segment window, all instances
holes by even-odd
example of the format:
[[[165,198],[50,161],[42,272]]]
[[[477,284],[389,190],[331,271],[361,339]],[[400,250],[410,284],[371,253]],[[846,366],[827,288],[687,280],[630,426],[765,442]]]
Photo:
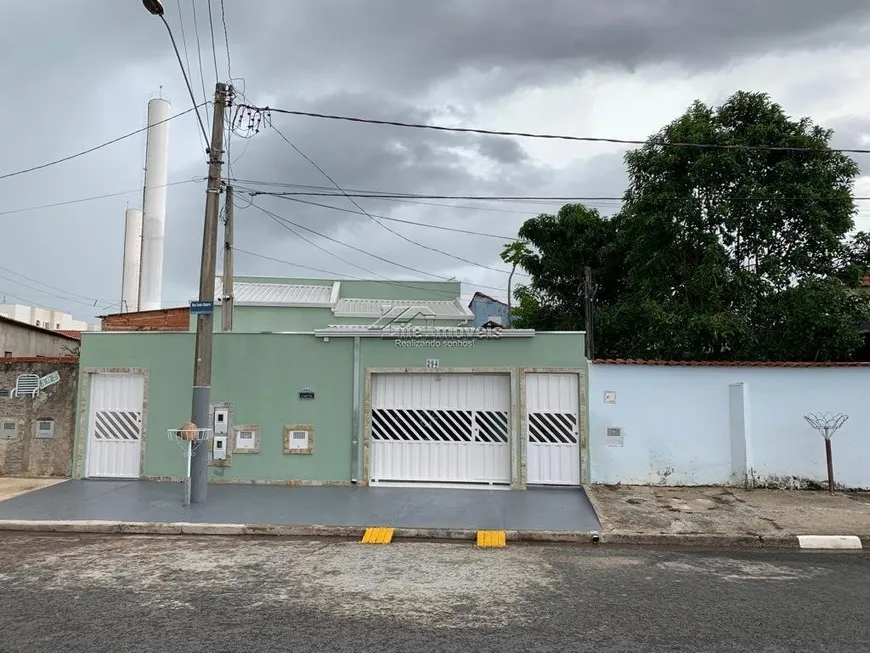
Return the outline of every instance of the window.
[[[37,320],[36,319],[35,326],[40,327],[41,325],[41,324],[39,320]]]
[[[56,329],[59,330],[60,330],[61,326],[60,323],[57,323],[56,325]]]
[[[4,354],[5,357],[12,357],[13,352],[11,351],[5,351]]]

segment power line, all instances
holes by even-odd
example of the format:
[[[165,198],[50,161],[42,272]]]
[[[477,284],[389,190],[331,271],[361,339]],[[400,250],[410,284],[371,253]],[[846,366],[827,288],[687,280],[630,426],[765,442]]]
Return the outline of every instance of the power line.
[[[61,288],[47,284],[31,277],[27,276],[5,267],[0,266],[0,270],[3,270],[13,275],[35,283],[63,293],[66,295],[79,297],[95,304],[102,303],[107,303],[114,300],[102,300],[65,290]]]
[[[252,202],[253,207],[268,215],[273,218],[313,234],[324,239],[349,248],[381,261],[407,270],[412,272],[444,281],[450,281],[454,279],[440,275],[402,264],[387,258],[378,255],[358,247],[319,232],[289,220],[270,211]],[[472,282],[460,281],[474,287],[485,288],[502,292],[503,288],[470,283]],[[364,268],[360,268],[372,274],[378,274]]]
[[[515,237],[509,237],[491,233],[487,233],[445,226],[400,219],[379,215],[371,214],[380,219],[415,226],[471,235],[492,238],[504,241],[512,241],[519,240]],[[278,198],[303,204],[321,207],[337,211],[358,215],[364,215],[360,212],[349,209],[291,197],[283,197],[279,196]]]
[[[208,15],[211,39],[211,44],[213,57],[216,82],[220,81],[220,76],[218,70],[216,51],[216,46],[212,10],[212,4],[211,0],[207,0],[208,11]]]
[[[188,75],[190,74],[191,70],[188,47],[186,41],[186,32],[184,24],[184,19],[180,0],[176,2],[179,18],[179,22],[182,38],[183,48],[185,56],[186,68]],[[208,151],[209,145],[207,138],[204,143],[204,149]],[[193,92],[188,84],[188,89],[193,99]],[[206,96],[205,98],[204,86],[203,88],[204,102],[208,101]],[[197,120],[200,120],[199,112],[197,110]],[[195,98],[193,103],[196,104]]]
[[[368,279],[348,274],[342,274],[332,271],[303,265],[296,262],[289,261],[233,247],[234,251],[240,253],[275,262],[323,274],[328,274],[341,279],[350,279],[413,289],[416,290],[423,290],[437,294],[443,295],[452,299],[456,299],[456,296],[452,293],[422,286],[413,285],[413,282],[403,282],[387,279]]]
[[[203,96],[205,102],[208,97],[207,95],[205,86],[201,47],[196,10],[196,0],[191,0],[194,28],[196,38],[197,46],[198,63]]]
[[[0,274],[0,279],[4,279],[21,286],[48,296],[54,297],[69,302],[91,307],[102,308],[99,301],[86,302],[72,298],[68,296],[62,295],[44,290],[35,286],[30,285],[4,275]]]
[[[101,144],[76,153],[71,155],[29,168],[6,174],[0,175],[0,180],[24,174],[49,167],[55,165],[86,155],[141,133],[146,131],[150,128],[146,126]],[[198,109],[203,104],[199,104],[177,114],[153,124],[158,125],[175,119]]]
[[[0,212],[0,216],[13,214],[36,210],[51,208],[115,197],[137,193],[142,193],[141,186],[140,188],[77,199],[58,202],[49,204],[19,208]],[[158,186],[152,186],[155,188],[173,186],[201,181],[200,179],[189,179],[191,180],[178,181]]]
[[[198,110],[198,105],[186,70],[180,54],[171,28],[163,13],[158,15],[165,26],[170,37],[171,42],[183,75],[184,80],[192,102],[193,107],[196,111],[196,115],[203,135],[206,141],[206,152],[208,152],[208,136],[203,122]]]
[[[227,26],[225,11],[224,0],[220,0],[221,16],[222,21],[227,53],[228,77],[231,84],[233,77],[232,78],[231,58],[230,49]]]
[[[313,166],[325,177],[350,201],[371,220],[386,230],[407,242],[423,249],[437,253],[469,265],[475,266],[502,273],[509,274],[509,272],[481,264],[475,262],[455,255],[445,251],[416,241],[393,229],[381,222],[366,210],[338,185],[336,181],[329,175],[315,162],[303,152],[287,138],[283,134],[279,129],[272,124],[272,127],[286,143],[290,146]]]
[[[659,141],[652,139],[648,140],[564,135],[541,133],[494,130],[488,129],[452,127],[445,126],[363,118],[339,115],[281,109],[243,105],[253,111],[266,112],[375,125],[380,125],[458,133],[469,133],[485,135],[571,141],[578,142],[607,143],[629,145],[656,145],[664,147],[687,147],[705,149],[778,151],[799,152],[836,152],[854,154],[870,154],[870,149],[847,148],[819,148],[725,144]]]

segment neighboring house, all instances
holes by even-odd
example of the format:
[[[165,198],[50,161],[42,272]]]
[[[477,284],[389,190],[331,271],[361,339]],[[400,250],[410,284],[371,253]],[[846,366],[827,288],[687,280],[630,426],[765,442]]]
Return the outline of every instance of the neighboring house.
[[[587,477],[585,423],[581,402],[585,392],[584,334],[475,328],[475,316],[461,300],[460,282],[333,280],[236,277],[233,289],[233,331],[222,333],[221,300],[215,304],[211,389],[211,442],[201,445],[208,456],[210,482],[303,485],[400,484],[523,488],[533,484],[580,485]],[[165,315],[124,313],[129,331],[117,331],[121,316],[104,317],[105,332],[83,333],[76,441],[73,457],[73,478],[183,479],[185,455],[166,435],[189,420],[191,413],[195,334],[184,326],[184,309],[168,309]],[[173,330],[142,330],[163,325],[174,320]],[[225,294],[218,279],[215,298]]]
[[[484,326],[486,323],[491,322],[506,328],[508,327],[508,319],[509,309],[506,303],[480,292],[476,292],[472,298],[469,307],[474,315],[474,324],[478,327]]]
[[[18,304],[0,304],[0,317],[6,317],[35,326],[56,331],[85,331],[98,329],[98,325],[90,325],[83,321],[74,319],[71,315],[51,309],[39,307],[35,307]]]
[[[81,339],[81,333],[77,331],[66,331],[50,330],[13,319],[0,316],[0,356],[7,358],[36,357],[68,357],[77,355]]]

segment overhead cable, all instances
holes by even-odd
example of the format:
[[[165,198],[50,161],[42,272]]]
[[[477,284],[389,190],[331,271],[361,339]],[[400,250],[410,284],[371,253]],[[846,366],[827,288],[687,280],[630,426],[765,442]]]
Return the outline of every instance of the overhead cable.
[[[251,111],[267,112],[357,123],[449,132],[501,136],[597,143],[608,143],[630,145],[656,145],[664,147],[674,147],[707,149],[806,152],[836,152],[854,154],[870,154],[870,149],[850,148],[821,148],[749,145],[662,141],[654,139],[628,139],[622,138],[581,136],[471,128],[454,127],[386,120],[370,119],[340,115],[272,108],[267,106],[243,105]]]

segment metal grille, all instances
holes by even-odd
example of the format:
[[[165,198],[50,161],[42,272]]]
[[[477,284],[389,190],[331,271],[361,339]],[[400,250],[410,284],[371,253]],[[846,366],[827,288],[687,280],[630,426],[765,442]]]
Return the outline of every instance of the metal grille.
[[[140,439],[140,413],[136,411],[96,411],[95,430],[94,435],[97,440],[110,441],[136,441]]]
[[[504,443],[508,442],[508,413],[500,411],[441,410],[395,409],[373,409],[372,414],[372,439],[382,441],[451,442],[469,442]]]
[[[577,429],[577,418],[574,414],[551,412],[529,413],[529,442],[544,444],[577,444],[579,440]]]

